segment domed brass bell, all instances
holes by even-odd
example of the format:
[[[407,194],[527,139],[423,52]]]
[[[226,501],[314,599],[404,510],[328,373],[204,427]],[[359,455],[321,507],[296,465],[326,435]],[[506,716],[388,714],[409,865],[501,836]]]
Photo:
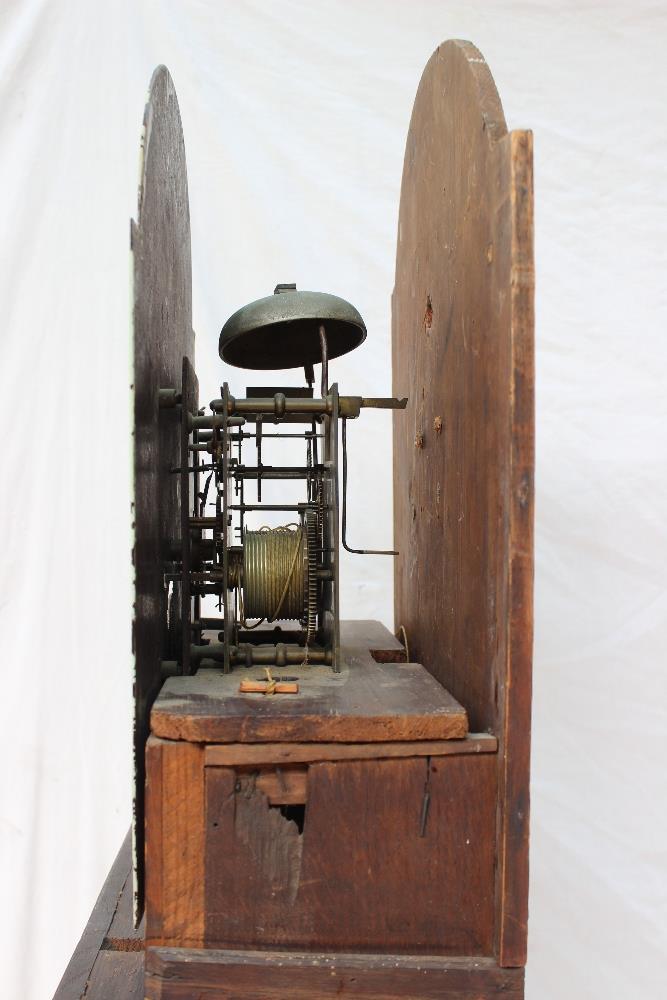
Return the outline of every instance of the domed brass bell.
[[[255,301],[241,308],[230,317],[222,328],[219,341],[219,354],[224,361],[234,366],[247,369],[272,370],[303,367],[319,363],[321,359],[320,325],[325,326],[328,359],[339,357],[357,347],[365,340],[367,331],[361,315],[350,303],[335,295],[309,291],[298,291],[295,285],[278,285],[274,294]]]

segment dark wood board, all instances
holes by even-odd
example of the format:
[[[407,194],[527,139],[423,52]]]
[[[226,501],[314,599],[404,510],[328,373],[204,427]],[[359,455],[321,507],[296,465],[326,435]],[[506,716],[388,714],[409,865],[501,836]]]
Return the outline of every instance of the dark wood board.
[[[261,668],[238,668],[228,675],[220,669],[200,669],[195,676],[171,678],[165,682],[151,713],[151,734],[169,740],[186,740],[194,742],[346,742],[457,739],[467,735],[466,712],[419,663],[377,662],[369,649],[395,651],[397,640],[378,623],[356,623],[351,631],[345,621],[341,625],[341,672],[335,673],[329,666],[285,667],[275,673],[299,677],[299,694],[268,697],[261,694],[239,694],[239,683],[245,677],[264,677]]]
[[[144,961],[143,926],[135,931],[132,916],[132,876],[131,835],[129,831],[104,884],[84,932],[55,993],[54,1000],[79,1000],[91,997],[99,1000],[142,1000]]]
[[[272,765],[276,766],[324,761],[374,759],[389,759],[414,756],[437,756],[486,753],[497,753],[497,738],[487,734],[469,734],[463,739],[440,741],[403,741],[388,743],[281,743],[258,744],[248,743],[216,744],[205,747],[205,766],[249,767],[259,765]]]
[[[494,755],[479,755],[314,763],[308,767],[304,831],[269,802],[255,775],[241,775],[233,768],[206,768],[205,944],[210,947],[271,947],[490,956],[493,952],[496,770]],[[159,943],[189,946],[187,940],[176,938]],[[184,906],[176,897],[173,906]]]
[[[140,952],[115,952],[108,950],[101,951],[96,962],[93,976],[84,995],[83,1000],[125,1000],[143,1000],[144,995],[145,956],[143,948]]]
[[[394,503],[396,563],[395,588],[396,625],[406,627],[412,656],[424,664],[467,710],[473,731],[492,731],[499,739],[498,907],[497,948],[503,964],[525,962],[527,895],[530,718],[532,635],[534,407],[533,338],[532,138],[529,132],[508,132],[495,84],[481,52],[468,42],[450,41],[440,46],[426,67],[419,86],[407,140],[401,195],[392,326],[394,396],[409,396],[408,412],[394,417]]]
[[[375,955],[149,948],[147,952],[146,1000],[264,1000],[328,1000],[333,997],[353,1000],[523,1000],[523,969],[501,969],[491,960]]]
[[[164,566],[172,544],[181,542],[180,478],[169,471],[180,465],[180,423],[178,409],[159,409],[159,389],[172,389],[180,394],[184,356],[194,362],[194,335],[192,329],[190,230],[185,154],[179,108],[173,84],[166,67],[158,67],[152,77],[143,122],[142,151],[137,222],[130,227],[133,264],[134,398],[134,547],[135,599],[133,628],[135,721],[134,738],[135,777],[134,832],[135,839],[137,911],[142,912],[144,746],[148,735],[149,710],[161,684],[160,661],[180,656],[177,637],[167,635]],[[173,622],[181,619],[180,594],[176,588],[170,610]]]

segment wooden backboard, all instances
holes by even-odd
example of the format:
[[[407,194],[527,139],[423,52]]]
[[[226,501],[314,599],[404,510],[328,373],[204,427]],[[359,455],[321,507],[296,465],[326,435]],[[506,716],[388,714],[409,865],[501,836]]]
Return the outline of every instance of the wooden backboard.
[[[496,950],[501,965],[521,965],[525,960],[527,899],[528,787],[532,638],[534,408],[533,403],[533,236],[532,133],[508,132],[494,81],[481,53],[469,42],[447,41],[432,55],[420,82],[407,139],[401,195],[393,311],[393,395],[409,397],[408,412],[394,418],[394,503],[396,563],[395,624],[406,628],[412,658],[424,664],[468,711],[471,731],[491,731],[499,737],[499,782]]]

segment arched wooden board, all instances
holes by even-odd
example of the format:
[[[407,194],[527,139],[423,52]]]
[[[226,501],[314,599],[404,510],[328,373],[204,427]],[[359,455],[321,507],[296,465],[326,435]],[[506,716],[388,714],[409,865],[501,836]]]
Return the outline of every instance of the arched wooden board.
[[[181,540],[180,477],[169,471],[181,465],[181,427],[178,409],[159,409],[159,390],[172,388],[181,394],[184,358],[194,361],[194,335],[192,330],[190,225],[185,153],[179,108],[173,83],[165,66],[158,67],[152,77],[144,115],[137,222],[131,225],[134,291],[134,544],[135,596],[133,638],[135,673],[134,767],[135,775],[133,828],[134,834],[135,914],[138,920],[143,909],[144,799],[144,749],[149,730],[149,711],[161,684],[160,660],[176,658],[181,654],[178,628],[168,635],[164,572],[171,545]],[[177,589],[170,602],[170,621],[181,623],[180,596]]]
[[[447,41],[434,53],[421,78],[408,134],[402,183],[393,310],[393,394],[409,397],[408,412],[394,418],[394,504],[396,561],[395,624],[406,628],[412,658],[423,663],[469,712],[471,731],[490,730],[499,736],[497,951],[501,964],[520,965],[526,960],[528,785],[532,637],[533,403],[533,342],[532,133],[507,131],[501,104],[489,69],[479,51],[469,42]]]

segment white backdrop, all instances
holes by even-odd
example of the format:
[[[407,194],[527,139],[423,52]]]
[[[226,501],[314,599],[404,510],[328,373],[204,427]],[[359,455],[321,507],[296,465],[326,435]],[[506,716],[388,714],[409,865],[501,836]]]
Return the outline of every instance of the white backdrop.
[[[471,38],[481,49],[495,76],[509,125],[535,131],[537,286],[537,560],[529,1000],[657,1000],[664,996],[667,795],[665,786],[667,487],[667,363],[666,4],[651,0],[603,2],[309,2],[2,0],[0,7],[0,131],[2,366],[1,780],[3,998],[41,1000],[52,995],[130,820],[130,647],[128,327],[128,218],[135,211],[139,132],[147,83],[157,62],[169,65],[180,98],[190,178],[197,365],[205,401],[225,377],[243,388],[245,378],[217,361],[217,331],[232,310],[285,281],[341,294],[357,305],[369,326],[368,342],[356,353],[332,364],[332,375],[353,393],[390,393],[389,317],[403,148],[420,72],[437,43],[449,37]],[[366,458],[351,434],[352,542],[382,548],[391,538],[390,423],[386,415],[369,416],[376,438]],[[344,566],[343,614],[392,620],[390,567],[386,561],[349,557]],[[386,498],[380,515],[363,505],[364,493]]]

